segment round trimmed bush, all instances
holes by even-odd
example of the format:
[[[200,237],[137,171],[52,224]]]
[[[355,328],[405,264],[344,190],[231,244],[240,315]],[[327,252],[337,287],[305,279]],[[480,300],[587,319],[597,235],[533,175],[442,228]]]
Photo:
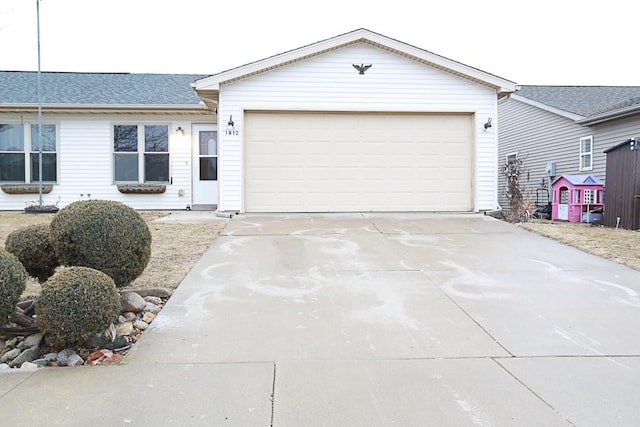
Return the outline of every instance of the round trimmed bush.
[[[8,324],[14,313],[17,304],[21,295],[26,288],[27,274],[24,268],[17,258],[12,254],[0,248],[0,326]]]
[[[78,344],[82,343],[92,336],[106,329],[110,324],[116,320],[120,310],[120,302],[118,293],[113,280],[107,275],[97,270],[85,267],[59,268],[43,287],[41,295],[36,304],[37,324],[43,332],[57,344],[66,345]]]
[[[48,277],[52,276],[56,268],[59,264],[50,240],[50,226],[44,225],[33,225],[19,229],[9,234],[5,242],[5,249],[15,255],[24,267],[28,274],[38,279],[41,283],[47,280]]]
[[[103,200],[76,201],[62,209],[51,222],[51,242],[60,263],[67,266],[84,266],[99,270],[110,276],[118,288],[127,285],[141,274],[149,261],[151,250],[151,234],[145,221],[135,210],[119,202]]]

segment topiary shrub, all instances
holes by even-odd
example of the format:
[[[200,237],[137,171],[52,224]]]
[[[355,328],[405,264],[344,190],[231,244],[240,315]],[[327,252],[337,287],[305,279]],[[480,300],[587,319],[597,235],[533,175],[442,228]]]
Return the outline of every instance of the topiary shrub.
[[[81,344],[90,337],[106,329],[110,324],[116,320],[120,310],[119,296],[113,280],[107,275],[97,270],[85,267],[59,268],[43,287],[41,295],[36,304],[37,323],[40,328],[54,343],[66,346],[74,344]]]
[[[5,249],[15,255],[25,268],[28,274],[38,279],[41,283],[47,280],[54,272],[59,263],[50,241],[50,229],[49,225],[33,225],[16,230],[9,234],[5,242]]]
[[[27,278],[27,274],[24,268],[16,257],[12,254],[0,248],[0,326],[8,324],[13,316],[17,304],[21,295],[25,290]]]
[[[83,266],[97,269],[109,275],[114,281],[117,287],[125,286],[141,274],[149,261],[151,250],[151,234],[145,221],[135,210],[119,202],[100,200],[88,200],[75,202],[62,209],[51,222],[51,241],[57,257],[62,265],[73,266]]]

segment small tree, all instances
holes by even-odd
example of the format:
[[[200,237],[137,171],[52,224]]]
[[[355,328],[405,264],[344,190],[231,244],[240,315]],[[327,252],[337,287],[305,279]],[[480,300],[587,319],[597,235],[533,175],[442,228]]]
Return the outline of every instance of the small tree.
[[[529,213],[530,203],[525,200],[523,189],[520,180],[521,176],[526,172],[523,162],[520,158],[513,158],[503,165],[502,172],[506,179],[506,196],[509,201],[509,211],[505,213],[505,219],[510,222],[518,222],[526,220]]]

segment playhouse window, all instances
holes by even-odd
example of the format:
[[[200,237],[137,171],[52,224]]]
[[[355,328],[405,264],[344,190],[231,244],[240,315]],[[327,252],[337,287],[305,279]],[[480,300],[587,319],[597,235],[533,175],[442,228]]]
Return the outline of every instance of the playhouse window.
[[[594,204],[595,202],[595,190],[587,189],[585,191],[584,189],[583,200],[583,204]]]
[[[580,170],[591,170],[593,166],[593,136],[588,136],[580,139]]]

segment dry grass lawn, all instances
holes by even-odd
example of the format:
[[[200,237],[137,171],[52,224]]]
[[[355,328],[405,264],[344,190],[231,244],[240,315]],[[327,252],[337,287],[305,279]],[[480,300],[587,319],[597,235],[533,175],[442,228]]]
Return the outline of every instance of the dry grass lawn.
[[[209,222],[153,222],[153,220],[171,214],[167,212],[140,212],[147,222],[152,234],[152,248],[150,261],[143,274],[132,283],[128,288],[142,288],[153,287],[176,288],[191,268],[212,242],[226,222],[225,221]],[[49,214],[32,215],[15,212],[0,211],[0,247],[4,248],[4,243],[8,234],[14,230],[28,225],[49,223],[54,216]],[[37,295],[39,291],[39,286],[36,281],[30,281],[25,295]]]
[[[521,224],[521,227],[577,248],[589,253],[608,259],[640,271],[640,232],[620,229],[614,229],[595,225],[533,220],[535,221]]]

